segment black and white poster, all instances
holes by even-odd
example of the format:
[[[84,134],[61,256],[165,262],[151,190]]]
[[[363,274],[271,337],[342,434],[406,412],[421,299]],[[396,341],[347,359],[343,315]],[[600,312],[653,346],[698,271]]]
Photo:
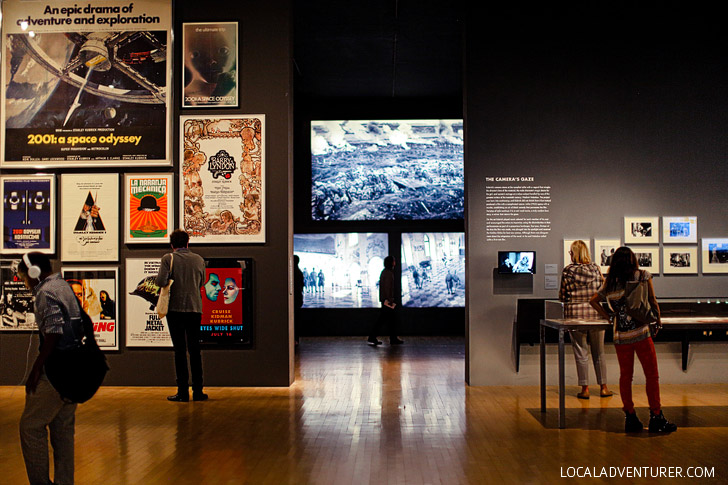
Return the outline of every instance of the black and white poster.
[[[159,271],[161,255],[159,258],[130,258],[126,260],[126,289],[125,293],[126,305],[126,347],[171,347],[172,343],[168,330],[166,318],[159,318],[156,312],[156,305],[159,294],[159,288],[155,283],[155,279]]]
[[[5,331],[32,331],[37,330],[37,327],[33,310],[33,298],[32,291],[26,288],[25,283],[17,276],[17,265],[19,261],[4,260],[0,262],[0,273],[2,280],[0,299],[0,313],[1,317],[0,330]]]

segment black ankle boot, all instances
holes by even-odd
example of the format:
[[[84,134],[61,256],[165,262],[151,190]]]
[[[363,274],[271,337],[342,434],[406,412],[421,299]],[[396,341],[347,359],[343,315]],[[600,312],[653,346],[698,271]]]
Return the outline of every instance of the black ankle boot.
[[[626,414],[625,421],[625,433],[634,433],[639,432],[643,429],[643,425],[639,419],[634,411],[630,414],[624,413]]]
[[[677,425],[671,423],[666,419],[661,411],[657,416],[650,411],[650,418],[648,430],[652,433],[667,433],[672,432],[677,430]]]

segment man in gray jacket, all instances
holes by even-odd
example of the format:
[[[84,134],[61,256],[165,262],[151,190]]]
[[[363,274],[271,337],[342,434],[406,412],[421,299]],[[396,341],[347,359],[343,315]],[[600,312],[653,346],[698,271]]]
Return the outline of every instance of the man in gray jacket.
[[[156,278],[156,284],[160,287],[165,286],[171,278],[174,282],[170,289],[169,310],[166,317],[174,349],[177,386],[177,394],[167,397],[168,401],[189,402],[189,390],[187,362],[187,352],[190,357],[190,366],[192,378],[193,401],[205,401],[209,396],[203,392],[203,384],[202,363],[200,349],[200,332],[202,309],[201,289],[205,281],[205,264],[202,258],[188,249],[189,235],[181,229],[176,229],[170,236],[170,241],[173,252],[164,255],[161,260],[160,270]]]

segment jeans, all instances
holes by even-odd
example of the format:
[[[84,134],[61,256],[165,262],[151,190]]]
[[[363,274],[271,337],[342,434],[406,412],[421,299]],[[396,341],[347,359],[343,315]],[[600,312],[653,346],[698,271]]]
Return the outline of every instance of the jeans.
[[[187,365],[187,353],[189,353],[193,392],[201,392],[203,388],[203,382],[202,363],[200,349],[200,336],[201,314],[190,312],[175,312],[171,311],[166,316],[174,349],[175,359],[176,380],[179,394],[184,396],[189,394],[189,375]]]
[[[661,408],[659,386],[659,378],[657,360],[653,341],[650,337],[633,344],[614,344],[620,368],[620,378],[619,382],[621,398],[623,403],[623,410],[630,415],[634,410],[634,404],[632,400],[632,384],[634,369],[634,355],[636,354],[640,361],[646,378],[646,392],[650,409],[653,414],[660,414]]]
[[[604,358],[604,340],[605,330],[589,330],[587,331],[576,330],[570,331],[570,335],[577,369],[578,383],[581,387],[589,385],[588,378],[588,363],[589,351],[587,347],[587,334],[591,350],[591,354],[596,376],[597,383],[601,385],[606,384],[606,362]]]

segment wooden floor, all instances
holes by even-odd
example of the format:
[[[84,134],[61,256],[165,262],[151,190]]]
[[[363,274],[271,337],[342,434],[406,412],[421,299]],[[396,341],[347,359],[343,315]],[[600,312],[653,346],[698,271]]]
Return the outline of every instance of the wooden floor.
[[[108,387],[78,409],[76,423],[76,475],[78,484],[413,484],[558,483],[571,467],[607,467],[653,467],[646,473],[658,473],[658,467],[681,467],[684,475],[690,467],[707,467],[716,477],[711,480],[678,480],[684,483],[728,483],[728,385],[662,385],[664,413],[681,427],[671,436],[624,435],[620,397],[582,401],[573,397],[578,387],[567,387],[567,429],[557,429],[557,390],[549,387],[548,413],[540,414],[538,386],[468,388],[464,383],[464,340],[449,338],[409,338],[403,346],[371,348],[360,338],[303,339],[299,349],[296,383],[289,388],[209,388],[210,401],[198,403],[169,403],[164,398],[175,389]],[[0,387],[0,483],[27,484],[18,439],[17,424],[23,405],[23,387]],[[646,421],[647,410],[643,387],[634,386],[639,415]],[[615,482],[602,477],[588,483]],[[623,477],[622,483],[641,482]]]

